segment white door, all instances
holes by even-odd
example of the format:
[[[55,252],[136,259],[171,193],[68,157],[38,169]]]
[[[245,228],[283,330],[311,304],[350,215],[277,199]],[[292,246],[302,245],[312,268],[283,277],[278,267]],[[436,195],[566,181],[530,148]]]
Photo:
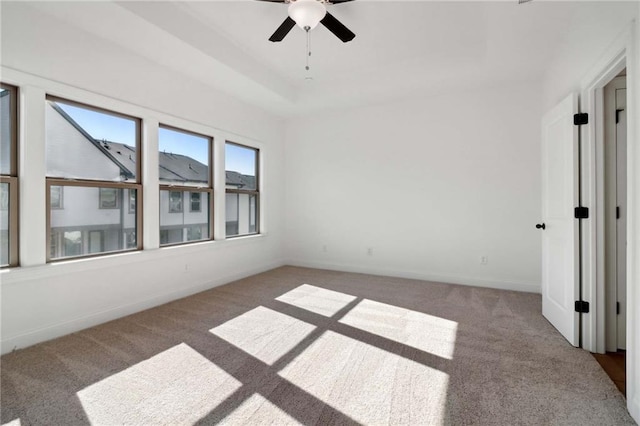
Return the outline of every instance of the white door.
[[[559,332],[574,346],[579,346],[579,314],[575,312],[575,301],[579,300],[579,256],[578,221],[574,216],[574,207],[578,206],[579,196],[579,150],[578,126],[573,125],[573,117],[578,108],[578,99],[576,94],[572,94],[546,114],[542,121],[542,218],[545,228],[541,229],[542,239],[542,313]]]

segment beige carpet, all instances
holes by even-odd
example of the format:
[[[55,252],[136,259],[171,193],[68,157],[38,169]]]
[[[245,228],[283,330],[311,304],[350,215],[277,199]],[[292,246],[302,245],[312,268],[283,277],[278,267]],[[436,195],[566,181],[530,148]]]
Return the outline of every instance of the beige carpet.
[[[540,314],[540,295],[291,267],[283,267],[122,319],[1,357],[1,423],[57,425],[90,424],[301,424],[516,425],[620,425],[633,424],[621,394],[590,354],[570,346]]]

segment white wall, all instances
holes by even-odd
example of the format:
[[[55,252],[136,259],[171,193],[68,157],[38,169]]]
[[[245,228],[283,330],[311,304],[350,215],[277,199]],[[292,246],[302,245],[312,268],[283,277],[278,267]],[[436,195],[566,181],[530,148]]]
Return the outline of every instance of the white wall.
[[[534,225],[541,219],[539,121],[541,115],[539,83],[524,83],[505,87],[493,87],[379,106],[342,111],[288,122],[286,142],[286,166],[287,258],[289,263],[528,291],[540,291],[541,261],[540,236]],[[481,256],[488,256],[488,264],[480,265]]]
[[[284,126],[280,120],[266,112],[248,105],[134,54],[118,46],[43,14],[26,3],[2,3],[2,81],[20,86],[22,131],[20,215],[21,223],[21,259],[26,266],[0,271],[2,353],[65,334],[245,276],[281,265],[283,233],[282,213],[284,202],[282,169]],[[45,265],[46,241],[44,196],[45,192],[44,96],[48,93],[143,118],[143,156],[146,162],[143,172],[143,191],[146,251]],[[219,166],[224,156],[224,139],[261,148],[262,202],[265,235],[159,249],[157,122],[213,136]],[[215,170],[217,220],[224,221],[224,168]],[[224,232],[224,222],[215,227]]]

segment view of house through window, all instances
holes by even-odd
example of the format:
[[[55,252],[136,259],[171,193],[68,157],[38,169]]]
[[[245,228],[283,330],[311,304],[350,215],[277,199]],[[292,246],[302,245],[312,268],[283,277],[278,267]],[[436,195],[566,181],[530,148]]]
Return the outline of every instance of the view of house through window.
[[[0,91],[0,263],[1,267],[18,265],[18,239],[17,218],[18,213],[17,196],[18,187],[17,172],[17,87],[0,84]]]
[[[226,213],[225,220],[227,237],[254,234],[259,232],[258,225],[259,200],[258,169],[259,150],[230,142],[227,142],[225,148],[226,194]]]
[[[161,126],[159,130],[159,168],[160,190],[160,245],[176,244],[211,239],[211,213],[212,189],[211,166],[212,138],[169,127]]]
[[[139,138],[140,120],[126,116],[50,97],[46,104],[46,158],[48,193],[49,260],[135,249],[141,247],[138,238],[141,218],[136,213],[137,192],[141,190],[139,183]]]

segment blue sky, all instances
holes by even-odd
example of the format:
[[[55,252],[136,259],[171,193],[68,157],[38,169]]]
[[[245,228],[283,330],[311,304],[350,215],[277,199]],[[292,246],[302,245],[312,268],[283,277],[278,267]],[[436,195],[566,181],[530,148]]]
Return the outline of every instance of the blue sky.
[[[134,120],[103,113],[58,102],[60,107],[95,139],[104,139],[114,142],[135,146],[136,124]],[[201,136],[160,128],[159,133],[159,150],[189,156],[204,164],[208,164],[208,140]],[[225,150],[225,160],[226,170],[236,171],[245,174],[254,175],[256,155],[255,150],[227,143]]]
[[[159,128],[159,151],[162,152],[172,153],[185,155],[195,159],[203,164],[208,164],[208,139],[204,137],[163,128]]]

